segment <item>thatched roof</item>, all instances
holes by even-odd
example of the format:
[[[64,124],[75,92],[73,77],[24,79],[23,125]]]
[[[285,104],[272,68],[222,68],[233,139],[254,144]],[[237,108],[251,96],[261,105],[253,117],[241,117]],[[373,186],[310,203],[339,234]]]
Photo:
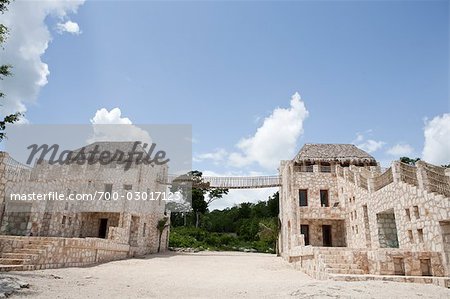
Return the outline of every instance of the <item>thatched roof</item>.
[[[343,162],[354,163],[365,163],[376,164],[375,158],[370,155],[366,152],[360,149],[352,144],[305,144],[296,156],[294,160],[298,162],[334,162],[332,161],[343,163]]]

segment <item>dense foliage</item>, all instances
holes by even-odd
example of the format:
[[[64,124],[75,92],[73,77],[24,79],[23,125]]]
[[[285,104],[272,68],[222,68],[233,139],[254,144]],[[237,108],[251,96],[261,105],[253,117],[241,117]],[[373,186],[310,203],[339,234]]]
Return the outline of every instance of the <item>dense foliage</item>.
[[[228,193],[228,189],[220,188],[214,188],[210,187],[209,183],[204,181],[202,177],[202,172],[195,170],[180,176],[173,181],[171,189],[172,192],[181,192],[185,198],[191,198],[191,213],[188,213],[195,218],[195,227],[198,228],[200,224],[200,219],[208,210],[209,205],[214,201],[221,198]],[[184,215],[184,225],[186,225],[186,215]]]
[[[404,157],[400,157],[400,161],[403,163],[411,165],[415,165],[416,162],[421,160],[419,159],[421,158],[414,158]]]
[[[2,115],[0,118],[0,141],[5,138],[5,131],[7,124],[11,124],[19,120],[21,113],[17,112],[9,115]],[[0,67],[0,80],[2,80],[6,77],[11,75],[11,71],[12,66],[8,64],[2,64]],[[8,34],[8,28],[4,24],[0,24],[0,47],[2,47],[7,38]],[[11,0],[0,0],[0,14],[3,14],[7,9],[7,7]],[[6,95],[0,90],[0,99]]]
[[[191,212],[184,215],[180,213],[172,213],[171,218],[172,229],[171,230],[169,246],[174,247],[185,247],[214,250],[241,250],[276,253],[276,243],[278,232],[278,224],[279,200],[278,191],[266,201],[260,201],[257,203],[245,203],[229,208],[223,210],[205,211],[202,217],[199,227],[195,227],[196,217],[195,213]]]

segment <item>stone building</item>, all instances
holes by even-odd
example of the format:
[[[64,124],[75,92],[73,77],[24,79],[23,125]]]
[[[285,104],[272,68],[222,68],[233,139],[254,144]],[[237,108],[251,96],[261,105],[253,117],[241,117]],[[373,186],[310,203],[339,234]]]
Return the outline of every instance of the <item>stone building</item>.
[[[102,164],[74,163],[67,165],[52,164],[47,161],[41,161],[33,167],[28,167],[13,160],[8,154],[3,152],[0,156],[0,170],[2,174],[0,197],[2,199],[0,213],[0,251],[2,255],[0,259],[0,268],[28,267],[41,268],[85,265],[97,262],[153,253],[167,248],[169,218],[166,212],[162,194],[166,191],[167,186],[160,183],[167,174],[167,165],[145,164],[130,160],[129,169],[124,170],[126,164],[118,161]],[[130,142],[96,142],[84,148],[89,151],[96,147],[99,152],[109,151],[113,153],[117,150],[127,153],[131,151],[134,143]],[[19,200],[16,194],[30,196],[34,193],[48,196],[46,200]],[[167,220],[167,225],[162,232],[157,227],[160,220]],[[146,151],[140,146],[137,151],[145,155]],[[57,200],[64,196],[65,200]]]
[[[420,161],[414,166],[395,161],[388,169],[382,170],[374,158],[354,145],[346,144],[306,144],[292,161],[282,161],[279,169],[282,182],[280,190],[280,213],[281,229],[279,237],[280,254],[298,268],[317,278],[330,278],[350,280],[386,278],[390,274],[392,280],[424,282],[448,285],[450,274],[450,177],[447,169]]]

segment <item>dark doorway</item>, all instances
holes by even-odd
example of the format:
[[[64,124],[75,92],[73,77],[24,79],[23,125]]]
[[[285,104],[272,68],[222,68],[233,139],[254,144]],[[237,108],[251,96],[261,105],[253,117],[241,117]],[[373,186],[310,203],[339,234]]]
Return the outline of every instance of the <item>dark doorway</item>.
[[[309,237],[309,225],[301,225],[301,234],[304,235],[304,239],[305,245],[309,245],[310,244]]]
[[[108,219],[106,218],[102,218],[100,219],[99,232],[99,238],[106,238],[107,227]]]
[[[330,247],[332,246],[332,238],[331,225],[322,225],[323,242],[323,246]]]

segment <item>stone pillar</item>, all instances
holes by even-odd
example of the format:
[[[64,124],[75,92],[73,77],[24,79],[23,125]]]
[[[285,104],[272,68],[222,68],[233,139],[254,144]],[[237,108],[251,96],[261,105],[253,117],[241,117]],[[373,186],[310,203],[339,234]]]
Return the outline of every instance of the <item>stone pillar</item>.
[[[358,186],[359,186],[360,180],[359,172],[354,172],[354,177],[355,185]]]
[[[121,212],[123,213],[120,213],[119,223],[119,227],[122,227],[125,233],[126,233],[126,239],[128,244],[130,240],[131,221],[131,214],[126,212]]]
[[[375,178],[372,177],[368,178],[368,192],[371,193],[375,191],[374,180],[374,179]]]
[[[313,167],[313,173],[318,173],[320,171],[319,166],[320,168],[319,164],[314,164]]]
[[[420,161],[417,161],[416,164],[416,172],[418,183],[419,189],[423,190],[427,190],[428,184],[427,174],[425,169],[425,165],[424,162]]]
[[[1,206],[4,202],[5,190],[7,180],[6,177],[6,166],[5,161],[9,155],[5,152],[0,152],[0,204]]]
[[[398,161],[394,161],[391,166],[392,173],[393,177],[393,181],[395,182],[399,182],[401,181],[401,177],[400,162]]]
[[[299,230],[300,225],[298,223],[298,219],[299,207],[298,202],[296,199],[296,193],[294,189],[295,181],[295,176],[293,164],[294,163],[290,162],[288,170],[288,178],[290,187],[289,190],[289,197],[287,198],[292,198],[292,200],[289,200],[291,207],[290,228],[288,228],[288,233],[290,236],[289,241],[290,239],[291,244],[289,244],[290,248],[298,246],[296,235],[297,229]]]
[[[5,205],[5,192],[7,180],[6,177],[6,165],[4,161],[5,161],[8,156],[9,155],[5,152],[0,152],[0,228],[2,227],[4,207]]]

